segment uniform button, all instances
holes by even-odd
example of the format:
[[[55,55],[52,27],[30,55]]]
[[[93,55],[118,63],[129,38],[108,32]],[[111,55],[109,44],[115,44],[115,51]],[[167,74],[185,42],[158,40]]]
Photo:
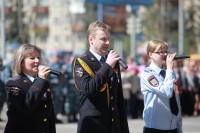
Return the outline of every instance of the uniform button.
[[[112,107],[112,110],[114,110],[114,107]]]
[[[47,105],[45,103],[44,107],[47,108]]]
[[[114,122],[114,118],[112,118],[112,122]]]
[[[46,120],[48,119],[44,118],[44,122],[48,121]]]
[[[110,88],[112,88],[111,85]]]
[[[113,96],[111,96],[111,100],[113,100]]]

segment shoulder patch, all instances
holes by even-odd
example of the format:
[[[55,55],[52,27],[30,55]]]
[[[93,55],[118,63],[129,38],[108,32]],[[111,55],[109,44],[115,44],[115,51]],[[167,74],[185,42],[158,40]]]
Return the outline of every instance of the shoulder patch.
[[[10,89],[11,95],[16,96],[20,95],[19,94],[20,89],[17,87],[12,87],[11,91]]]
[[[149,82],[151,86],[156,87],[160,86],[159,85],[159,82],[156,78],[155,76],[151,76],[148,78],[148,82]]]
[[[87,55],[85,54],[83,54],[78,57],[80,58],[87,57]]]
[[[83,75],[83,68],[81,67],[76,67],[75,70],[75,75],[78,77],[82,77]]]

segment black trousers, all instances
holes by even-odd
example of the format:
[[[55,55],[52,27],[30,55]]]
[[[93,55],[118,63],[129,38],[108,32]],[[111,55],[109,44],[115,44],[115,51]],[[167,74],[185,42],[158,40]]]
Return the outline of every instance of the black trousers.
[[[143,132],[144,133],[178,133],[177,130],[178,129],[170,130],[162,130],[151,128],[144,127]]]
[[[80,126],[79,128],[81,128],[77,130],[80,130],[76,133],[112,133],[111,128],[111,124],[110,126],[106,124],[105,125],[105,121],[103,121],[101,117],[97,116],[86,116],[82,121],[80,124],[79,122]]]

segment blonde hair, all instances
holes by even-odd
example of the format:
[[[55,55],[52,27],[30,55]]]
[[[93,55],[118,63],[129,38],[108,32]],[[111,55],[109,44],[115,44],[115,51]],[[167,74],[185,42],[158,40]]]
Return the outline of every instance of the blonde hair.
[[[39,52],[41,56],[42,52],[42,50],[38,47],[36,45],[28,44],[23,44],[19,46],[16,50],[14,54],[13,61],[13,69],[12,67],[13,75],[12,73],[13,77],[16,76],[17,76],[21,73],[22,73],[21,65],[26,56],[31,53],[35,50]]]
[[[166,42],[159,40],[152,40],[148,43],[147,50],[147,55],[149,59],[150,57],[149,56],[149,52],[155,52],[156,49],[161,50],[166,48],[167,50],[168,48],[168,44]]]
[[[94,22],[93,22],[89,25],[87,33],[87,38],[88,40],[89,36],[92,36],[94,39],[96,36],[96,31],[101,30],[108,30],[106,31],[111,32],[111,27],[104,23],[103,23],[96,21]]]

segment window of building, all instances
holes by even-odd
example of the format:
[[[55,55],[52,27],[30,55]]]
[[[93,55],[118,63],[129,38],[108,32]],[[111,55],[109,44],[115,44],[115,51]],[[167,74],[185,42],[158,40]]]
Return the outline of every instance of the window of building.
[[[56,34],[54,37],[54,42],[58,43],[59,39],[59,38]]]
[[[59,4],[60,6],[60,0],[54,0],[54,5],[58,6]]]
[[[41,15],[43,16],[38,16],[38,25],[43,26],[47,26],[48,24],[48,17],[45,15]]]
[[[70,42],[70,38],[67,34],[65,38],[66,43],[69,43]]]
[[[32,5],[32,0],[27,0],[27,5],[30,6]]]
[[[10,0],[5,0],[7,1],[4,0],[4,5],[7,6],[5,7],[10,6]],[[2,2],[1,1],[1,3],[2,3]]]
[[[4,0],[4,6],[6,7],[10,7],[11,5],[11,1],[9,0]],[[0,2],[0,8],[2,4],[2,0]]]
[[[78,41],[83,41],[84,37],[83,33],[79,32],[81,33],[77,33],[77,37]]]
[[[69,25],[70,23],[70,19],[69,15],[66,15],[64,24],[65,24]]]
[[[40,35],[39,38],[41,43],[45,43],[47,40],[47,35]]]
[[[9,22],[9,18],[5,18],[5,27],[9,27],[10,23]]]
[[[41,6],[48,6],[48,0],[38,0],[38,5]]]
[[[70,0],[65,0],[67,5],[71,4],[70,3]]]
[[[56,25],[60,24],[59,23],[59,20],[57,16],[54,16],[53,20],[53,24]]]

